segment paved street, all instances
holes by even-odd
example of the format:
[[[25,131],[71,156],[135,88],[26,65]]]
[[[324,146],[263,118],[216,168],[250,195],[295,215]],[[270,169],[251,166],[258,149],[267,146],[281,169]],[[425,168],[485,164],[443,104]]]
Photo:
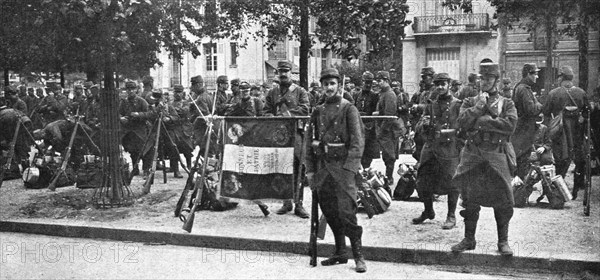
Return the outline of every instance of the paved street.
[[[392,263],[368,262],[369,271],[365,274],[355,273],[353,260],[346,265],[312,268],[308,266],[309,258],[305,256],[274,252],[238,251],[191,247],[118,242],[84,239],[64,238],[12,233],[0,233],[0,279],[49,279],[53,278],[74,279],[90,279],[94,278],[115,279],[188,279],[192,278],[209,279],[238,278],[251,279],[428,279],[516,279],[546,278],[550,275],[522,274],[515,276],[502,276],[481,274],[477,272],[460,273],[437,270],[435,266],[412,265]]]

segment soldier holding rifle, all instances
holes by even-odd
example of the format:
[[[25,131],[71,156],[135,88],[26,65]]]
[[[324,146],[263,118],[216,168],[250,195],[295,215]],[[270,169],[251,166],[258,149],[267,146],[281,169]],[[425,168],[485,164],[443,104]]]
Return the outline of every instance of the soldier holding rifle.
[[[126,83],[127,99],[121,100],[119,109],[121,128],[121,142],[125,151],[130,153],[133,164],[132,176],[139,174],[138,166],[138,162],[141,157],[142,161],[142,168],[144,173],[144,177],[148,177],[150,166],[152,161],[150,151],[150,145],[144,145],[147,147],[142,147],[141,143],[144,143],[148,134],[149,126],[147,120],[149,116],[148,109],[148,102],[137,94],[138,90],[136,82],[128,81]]]
[[[311,117],[311,124],[307,136],[314,141],[308,141],[307,154],[307,175],[311,188],[316,188],[320,207],[334,235],[336,251],[333,256],[320,263],[325,266],[347,263],[348,259],[346,252],[346,236],[350,239],[357,272],[366,272],[366,266],[361,247],[362,227],[358,225],[356,216],[357,206],[357,191],[355,176],[360,168],[360,160],[364,147],[364,136],[362,132],[360,116],[356,107],[342,97],[342,89],[339,83],[340,75],[336,69],[324,69],[321,74],[321,80],[326,98],[324,104],[317,106]]]
[[[370,116],[377,111],[378,95],[372,91],[374,76],[371,72],[367,71],[363,73],[362,78],[363,83],[361,91],[356,96],[356,102],[355,104],[361,116]],[[362,168],[369,168],[373,159],[380,158],[380,148],[376,132],[377,121],[372,120],[364,120],[365,128],[365,149],[361,159]]]

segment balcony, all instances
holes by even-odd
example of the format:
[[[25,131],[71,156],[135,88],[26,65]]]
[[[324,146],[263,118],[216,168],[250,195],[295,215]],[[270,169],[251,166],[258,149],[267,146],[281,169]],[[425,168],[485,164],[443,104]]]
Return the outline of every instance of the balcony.
[[[425,16],[415,17],[414,20],[413,28],[415,35],[444,34],[458,34],[465,33],[469,34],[476,33],[490,33],[490,24],[489,15],[486,13],[478,13],[476,14],[462,14],[454,15],[432,16]]]

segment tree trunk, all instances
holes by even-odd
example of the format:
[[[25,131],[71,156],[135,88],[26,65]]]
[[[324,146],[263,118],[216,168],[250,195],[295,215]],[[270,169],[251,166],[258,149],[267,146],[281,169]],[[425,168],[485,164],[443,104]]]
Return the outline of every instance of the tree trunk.
[[[545,29],[546,35],[546,68],[545,75],[544,88],[547,94],[552,88],[552,85],[554,81],[553,56],[554,39],[555,23],[554,19],[550,13],[546,15]]]
[[[588,60],[588,43],[589,21],[588,14],[586,9],[586,5],[580,3],[579,17],[580,21],[577,26],[577,34],[579,50],[579,72],[579,87],[588,92],[588,73],[589,69]]]
[[[308,55],[311,47],[311,43],[309,35],[309,0],[301,0],[301,9],[300,30],[301,28],[300,49],[300,86],[308,90]]]
[[[60,84],[62,88],[65,88],[65,75],[64,70],[61,70],[60,73]]]
[[[506,77],[506,60],[507,38],[507,25],[508,21],[507,17],[505,13],[500,13],[498,16],[498,44],[499,54],[498,61],[501,72],[501,79]]]

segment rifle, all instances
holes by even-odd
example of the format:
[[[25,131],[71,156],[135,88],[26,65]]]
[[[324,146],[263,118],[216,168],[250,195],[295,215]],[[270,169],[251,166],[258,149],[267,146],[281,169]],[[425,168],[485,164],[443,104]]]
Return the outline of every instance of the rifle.
[[[77,114],[74,127],[70,139],[68,147],[66,149],[65,155],[63,159],[63,161],[59,170],[54,176],[50,184],[49,183],[48,189],[52,191],[55,191],[57,182],[59,178],[63,173],[66,177],[67,175],[65,172],[68,163],[71,155],[72,149],[77,132],[77,130],[79,125],[80,117],[77,110]]]
[[[189,173],[187,181],[183,191],[176,205],[176,207],[174,213],[175,217],[181,217],[182,208],[185,201],[190,190],[193,188],[194,184],[194,177],[198,170],[198,166],[200,157],[200,153],[197,154],[194,164]]]
[[[207,158],[208,159],[210,144],[210,140],[212,133],[214,121],[214,113],[216,105],[216,93],[213,100],[212,114],[212,118],[206,118],[208,122],[208,132],[206,135],[206,139],[204,157],[204,163],[202,167],[201,175],[196,182],[195,187],[196,197],[193,201],[193,205],[191,209],[188,217],[181,216],[180,219],[184,220],[184,224],[181,228],[190,233],[191,233],[195,217],[195,213],[200,206],[202,197],[202,193],[204,189],[206,182],[206,172],[208,164]]]
[[[0,188],[1,188],[4,178],[6,170],[10,170],[14,154],[16,142],[18,138],[19,131],[21,124],[21,118],[18,118],[13,138],[10,144],[9,151],[7,156],[5,165],[3,166],[1,171],[0,172]]]
[[[157,119],[155,143],[154,144],[154,152],[151,170],[150,169],[150,173],[143,186],[142,193],[143,194],[147,194],[150,192],[150,188],[153,182],[156,170],[159,144],[159,140],[161,131],[162,113],[160,113],[158,119]]]
[[[318,212],[319,204],[318,192],[316,186],[311,185],[312,193],[311,216],[311,225],[310,232],[309,247],[310,265],[313,267],[317,266],[317,238],[320,226]],[[310,124],[312,133],[304,136],[307,138],[312,135],[312,140],[315,138],[314,135],[316,132],[312,121],[311,119]],[[314,184],[314,181],[309,183]]]
[[[584,198],[583,202],[584,206],[584,216],[590,216],[591,192],[592,183],[591,170],[591,152],[590,148],[591,142],[591,126],[590,116],[591,112],[589,110],[586,117],[586,129],[584,137],[584,145],[585,163],[584,186],[585,186],[584,193]]]

